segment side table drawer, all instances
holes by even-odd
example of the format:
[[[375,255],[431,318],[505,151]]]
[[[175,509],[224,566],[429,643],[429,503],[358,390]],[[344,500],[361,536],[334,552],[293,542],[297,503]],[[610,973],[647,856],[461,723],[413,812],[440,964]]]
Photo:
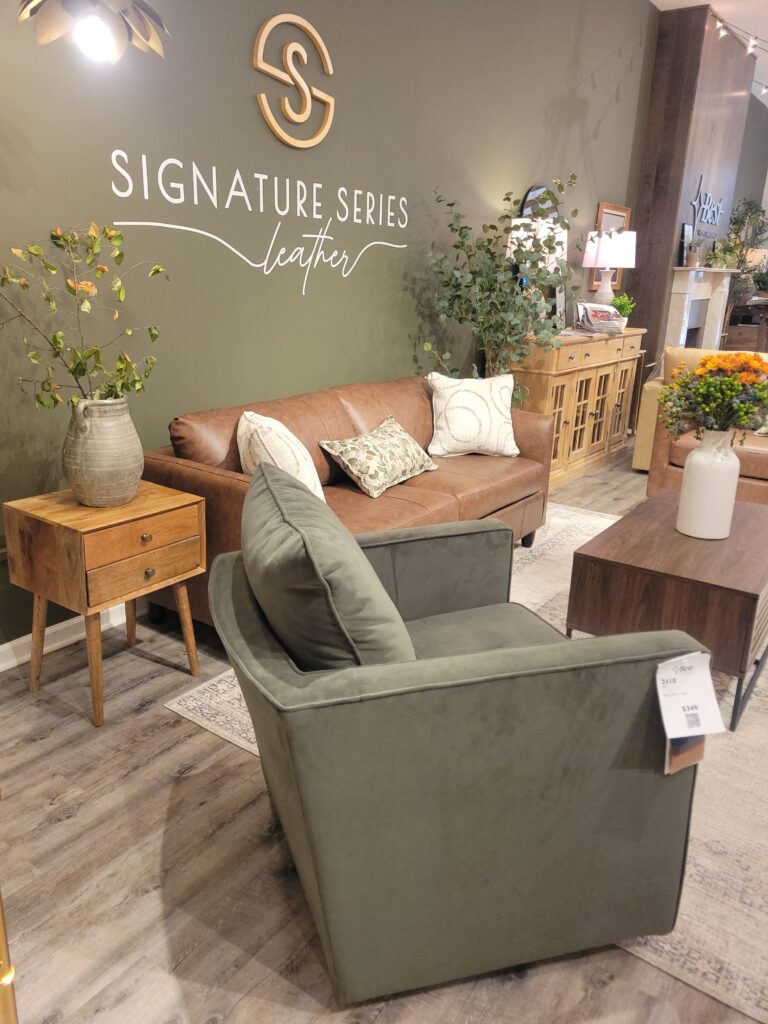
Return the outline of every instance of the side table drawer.
[[[194,569],[200,564],[200,536],[196,536],[152,551],[127,558],[87,571],[88,604],[92,607],[110,601],[118,602],[120,598]]]
[[[606,348],[607,344],[605,340],[596,339],[592,341],[586,342],[581,345],[581,368],[586,367],[604,362],[606,357]]]
[[[85,569],[95,569],[144,552],[149,552],[184,539],[195,537],[199,532],[198,505],[190,506],[141,518],[130,522],[96,531],[84,536]]]
[[[567,343],[557,350],[557,371],[575,368],[579,365],[581,356],[581,345],[572,343]]]

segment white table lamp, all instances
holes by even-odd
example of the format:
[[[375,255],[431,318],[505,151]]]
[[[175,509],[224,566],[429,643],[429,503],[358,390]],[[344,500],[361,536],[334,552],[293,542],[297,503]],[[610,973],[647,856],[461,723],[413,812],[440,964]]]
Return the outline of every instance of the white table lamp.
[[[615,295],[611,285],[614,269],[633,268],[635,264],[636,231],[610,231],[589,231],[584,251],[583,266],[587,268],[594,268],[600,271],[600,282],[598,290],[594,297],[596,303],[610,305]]]

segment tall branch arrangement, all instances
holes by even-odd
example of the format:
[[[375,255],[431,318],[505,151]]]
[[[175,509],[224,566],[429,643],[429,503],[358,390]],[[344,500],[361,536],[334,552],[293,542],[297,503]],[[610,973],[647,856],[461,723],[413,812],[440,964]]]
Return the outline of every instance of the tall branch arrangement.
[[[122,233],[114,227],[91,224],[85,229],[53,229],[46,245],[33,243],[9,250],[18,263],[0,266],[0,316],[4,305],[9,315],[0,322],[0,332],[9,327],[23,341],[27,358],[34,369],[16,381],[24,392],[31,390],[38,408],[52,408],[86,398],[100,399],[115,398],[143,390],[157,359],[151,354],[134,361],[124,347],[126,339],[144,331],[153,345],[160,333],[157,324],[119,328],[111,339],[94,345],[86,337],[97,329],[94,321],[100,321],[98,329],[103,336],[105,322],[117,322],[123,316],[126,297],[125,276],[145,265],[150,278],[166,273],[161,265],[142,260],[125,271],[120,270],[125,258]],[[104,350],[117,346],[113,365],[107,364]]]
[[[568,231],[570,224],[560,211],[564,196],[576,183],[576,174],[570,174],[566,182],[555,179],[552,187],[544,190],[531,210],[521,220],[519,210],[522,201],[509,191],[503,198],[504,208],[494,222],[483,224],[480,233],[467,224],[457,203],[436,193],[436,202],[445,206],[449,229],[455,238],[450,254],[434,247],[431,258],[436,284],[434,303],[440,321],[453,320],[460,324],[470,323],[475,339],[475,371],[477,375],[491,376],[511,370],[537,347],[548,349],[557,346],[556,336],[563,326],[553,308],[553,291],[567,284],[572,274],[553,228]],[[438,351],[430,341],[423,345],[443,371],[455,376],[459,371],[451,365],[451,353]]]

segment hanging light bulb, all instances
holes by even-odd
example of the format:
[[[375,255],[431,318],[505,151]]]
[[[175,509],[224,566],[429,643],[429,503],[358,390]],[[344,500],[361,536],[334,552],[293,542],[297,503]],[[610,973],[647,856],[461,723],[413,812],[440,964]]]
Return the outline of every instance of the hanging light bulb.
[[[756,47],[757,43],[757,39],[751,36],[748,44],[747,53],[752,54]]]
[[[73,31],[73,40],[84,55],[95,62],[108,62],[115,63],[117,50],[114,38],[108,27],[97,14],[89,14],[77,21]]]
[[[716,28],[720,30],[723,26],[723,22],[717,18],[716,23]]]
[[[129,44],[144,52],[152,51],[163,58],[164,50],[161,34],[170,35],[163,20],[147,0],[36,0],[22,0],[17,20],[24,21],[33,18],[37,42],[44,44],[63,38],[74,42],[84,54],[94,61],[117,63]]]
[[[761,95],[765,95],[768,91],[768,85],[763,85],[761,91]]]
[[[726,36],[727,34],[727,30],[724,26],[720,28],[719,33],[719,37],[722,38]]]

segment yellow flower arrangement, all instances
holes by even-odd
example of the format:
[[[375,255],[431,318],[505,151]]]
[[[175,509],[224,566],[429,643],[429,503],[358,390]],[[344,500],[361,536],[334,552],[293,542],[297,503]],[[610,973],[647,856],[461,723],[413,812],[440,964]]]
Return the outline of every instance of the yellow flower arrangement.
[[[698,437],[705,430],[723,431],[737,429],[742,430],[742,443],[745,431],[761,427],[768,413],[768,362],[758,354],[738,352],[725,352],[703,357],[695,369],[690,371],[684,362],[673,371],[672,379],[659,393],[660,419],[673,434],[678,435],[690,429],[695,429]]]

